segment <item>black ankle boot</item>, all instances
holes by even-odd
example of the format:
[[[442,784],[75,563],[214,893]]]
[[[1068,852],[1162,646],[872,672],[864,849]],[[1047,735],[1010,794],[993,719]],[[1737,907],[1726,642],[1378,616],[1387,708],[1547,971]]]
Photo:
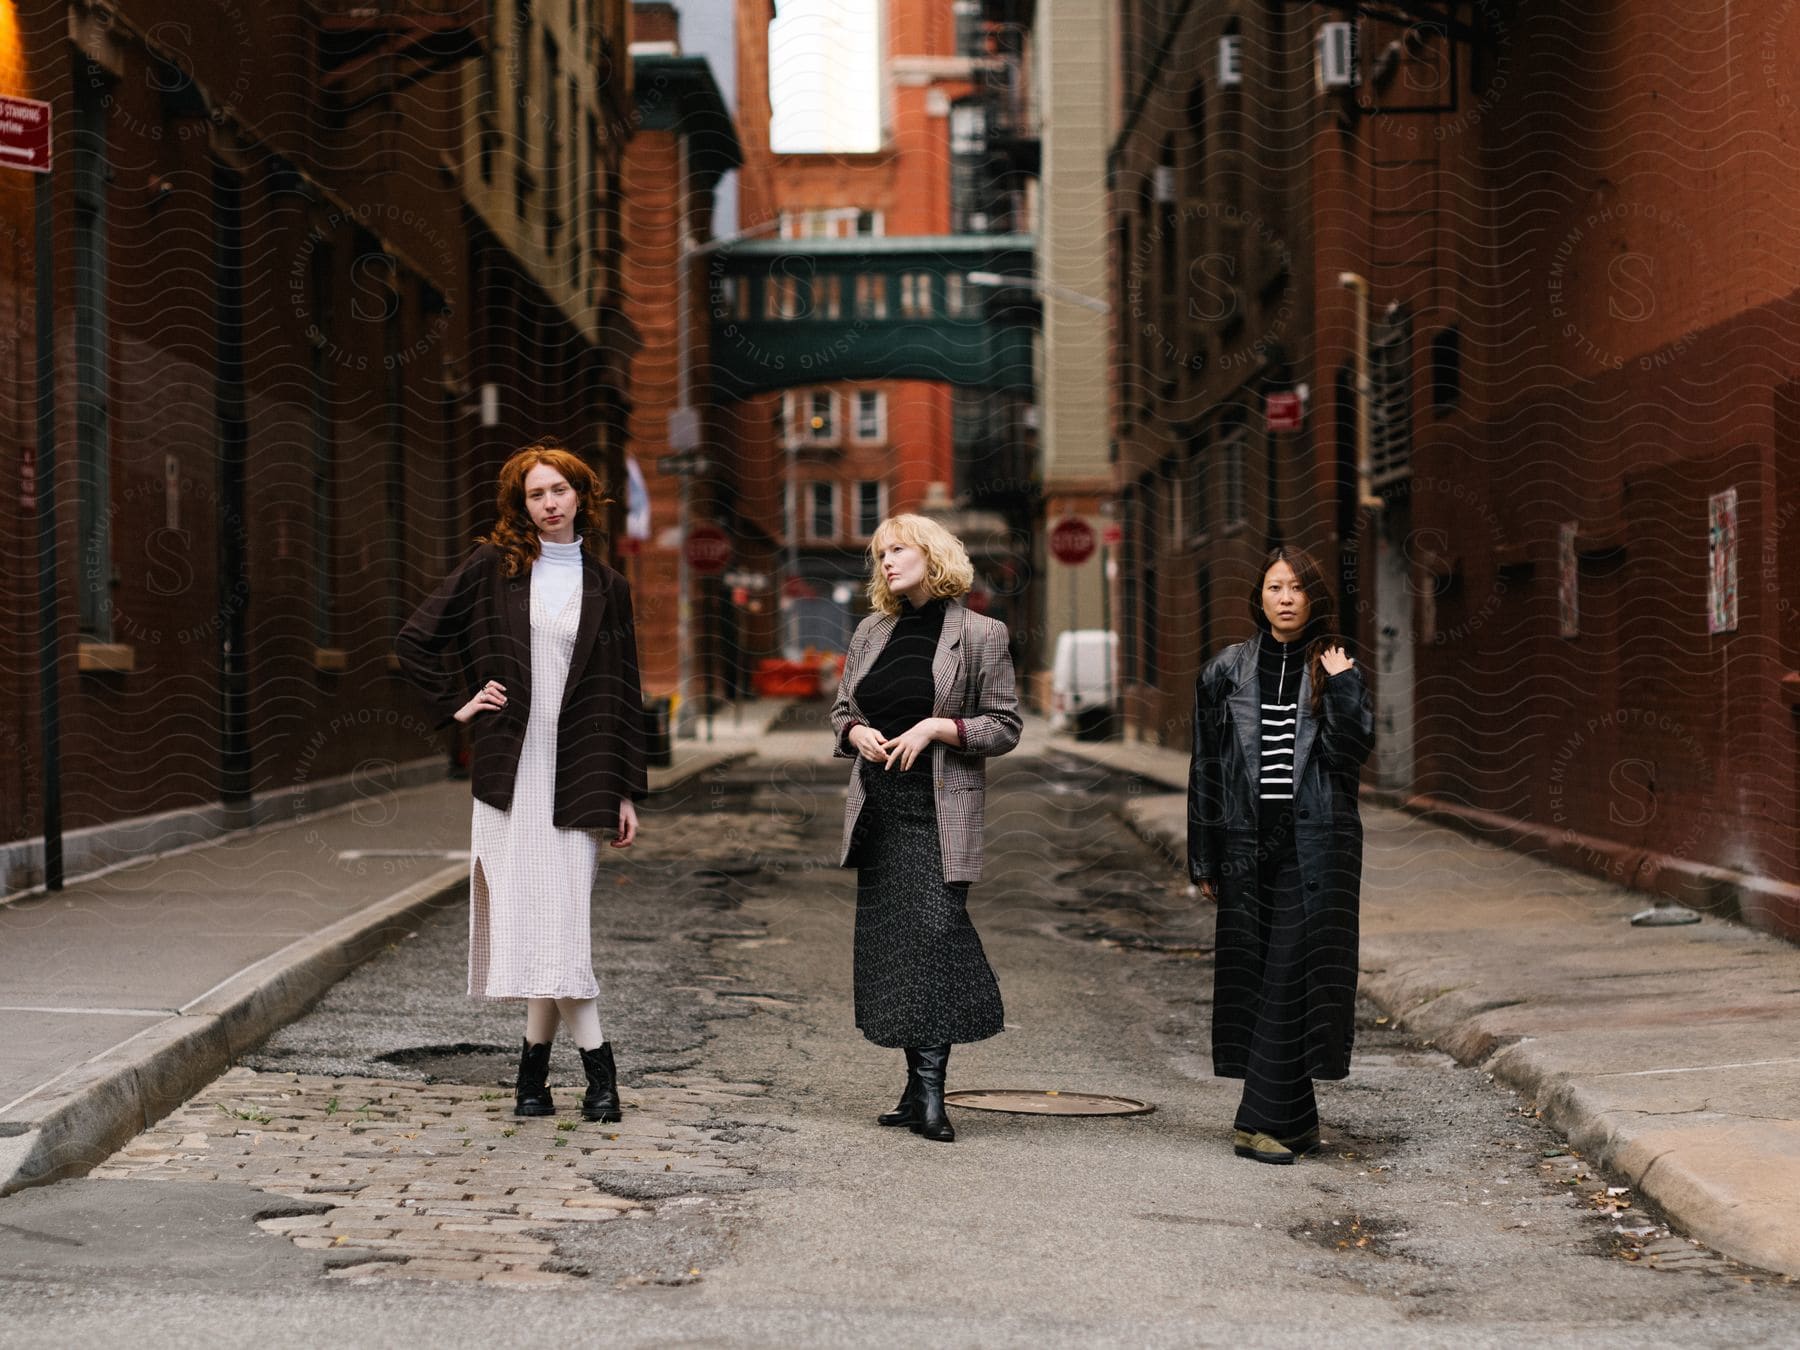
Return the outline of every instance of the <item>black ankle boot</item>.
[[[591,1050],[580,1050],[579,1054],[587,1079],[587,1088],[581,1107],[583,1119],[592,1122],[618,1122],[622,1120],[622,1111],[617,1089],[616,1067],[610,1042],[603,1042],[601,1046]]]
[[[918,1051],[909,1048],[904,1051],[907,1067],[906,1085],[895,1109],[878,1116],[878,1124],[884,1126],[913,1126],[917,1120],[917,1101],[919,1089],[918,1066]]]
[[[528,1039],[522,1039],[522,1054],[516,1080],[515,1117],[541,1117],[554,1115],[555,1107],[547,1083],[551,1050],[550,1043],[532,1045]]]
[[[951,1047],[947,1044],[919,1049],[917,1074],[919,1087],[916,1099],[915,1118],[911,1125],[913,1131],[928,1139],[943,1142],[954,1142],[955,1133],[946,1113],[944,1099],[947,1063]]]

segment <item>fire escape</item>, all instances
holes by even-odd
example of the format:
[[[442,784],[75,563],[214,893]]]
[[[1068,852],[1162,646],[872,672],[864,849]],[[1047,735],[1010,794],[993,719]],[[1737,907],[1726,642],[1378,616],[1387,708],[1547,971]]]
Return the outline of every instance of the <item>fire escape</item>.
[[[478,54],[487,40],[487,6],[483,0],[313,0],[317,18],[317,62],[320,91],[341,110],[356,109],[391,97],[432,74]]]

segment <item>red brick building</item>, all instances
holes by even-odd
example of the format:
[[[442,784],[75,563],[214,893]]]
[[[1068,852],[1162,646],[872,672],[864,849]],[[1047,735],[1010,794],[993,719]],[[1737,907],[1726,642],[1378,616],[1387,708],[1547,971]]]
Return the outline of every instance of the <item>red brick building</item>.
[[[391,664],[391,637],[416,600],[461,556],[488,513],[494,462],[527,435],[553,429],[604,465],[620,399],[607,365],[605,279],[617,269],[606,221],[607,141],[629,118],[607,110],[625,32],[618,0],[578,5],[551,26],[517,3],[365,5],[343,0],[134,0],[49,6],[1,0],[5,91],[49,100],[54,120],[57,647],[62,815],[71,873],[151,847],[170,848],[239,824],[324,807],[372,784],[442,770],[444,749]],[[8,310],[0,473],[21,508],[0,517],[8,583],[0,594],[0,894],[38,879],[45,817],[34,544],[43,477],[34,452],[31,186],[11,172],[0,189],[0,301]],[[483,215],[479,194],[507,193],[519,209],[512,225]],[[516,227],[538,233],[515,252],[493,241]]]
[[[1376,678],[1381,735],[1371,779],[1397,797],[1623,881],[1737,909],[1761,925],[1800,934],[1800,755],[1795,752],[1800,646],[1791,603],[1800,575],[1790,504],[1800,491],[1794,385],[1800,341],[1789,244],[1796,87],[1777,63],[1751,69],[1714,41],[1711,14],[1660,2],[1587,19],[1546,3],[1413,5],[1418,22],[1399,25],[1344,3],[1297,8],[1197,4],[1169,23],[1158,6],[1126,4],[1120,34],[1125,101],[1115,153],[1115,269],[1125,307],[1137,272],[1151,313],[1119,330],[1119,486],[1128,533],[1117,602],[1133,683],[1134,734],[1181,743],[1191,677],[1207,654],[1250,631],[1242,610],[1260,550],[1276,538],[1308,543],[1337,574],[1358,656]],[[1789,7],[1767,2],[1738,10],[1733,21],[1771,53],[1795,41]],[[1302,432],[1268,435],[1262,397],[1305,384],[1312,397]],[[1223,391],[1220,366],[1245,336],[1271,356],[1255,380]],[[1369,511],[1358,507],[1358,369],[1368,374]],[[1193,198],[1249,209],[1221,254],[1218,214],[1190,209]],[[1366,368],[1357,349],[1358,287],[1368,294]],[[1762,128],[1753,144],[1713,134],[1722,124]],[[1231,37],[1239,50],[1228,75],[1217,44]],[[1265,225],[1275,257],[1258,262]]]
[[[651,506],[648,538],[634,543],[624,562],[634,590],[646,691],[664,694],[678,689],[680,665],[680,480],[657,466],[679,449],[704,457],[707,469],[689,487],[689,514],[695,522],[711,519],[713,500],[728,497],[733,457],[718,452],[723,434],[705,377],[708,332],[704,258],[684,260],[685,251],[710,239],[716,184],[743,159],[732,120],[705,58],[682,55],[678,15],[672,6],[638,4],[633,14],[637,130],[625,160],[625,309],[644,344],[631,363],[632,404],[626,449],[643,474]],[[695,577],[691,584],[689,650],[697,676],[735,656],[739,645],[733,633],[719,631],[736,613],[720,600],[718,581]],[[695,435],[681,445],[672,444],[670,419],[683,406],[696,409]]]

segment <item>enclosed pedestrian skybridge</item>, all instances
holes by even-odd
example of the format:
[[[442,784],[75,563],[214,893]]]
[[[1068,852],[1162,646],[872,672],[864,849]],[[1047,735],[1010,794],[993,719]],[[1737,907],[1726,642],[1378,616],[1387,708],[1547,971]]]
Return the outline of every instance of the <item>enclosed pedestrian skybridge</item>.
[[[1013,234],[910,237],[869,236],[750,240],[723,246],[706,258],[711,309],[711,374],[718,393],[730,399],[797,385],[845,380],[917,379],[1030,394],[1034,381],[1034,335],[1039,325],[1033,281],[1033,236]]]

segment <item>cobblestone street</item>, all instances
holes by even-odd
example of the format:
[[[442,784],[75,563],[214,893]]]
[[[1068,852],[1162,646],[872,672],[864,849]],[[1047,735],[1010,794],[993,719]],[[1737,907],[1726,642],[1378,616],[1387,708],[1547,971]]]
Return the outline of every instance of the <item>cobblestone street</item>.
[[[624,1123],[592,1125],[572,1115],[559,1119],[513,1120],[509,1095],[494,1089],[256,1072],[238,1067],[92,1174],[97,1178],[155,1181],[235,1181],[293,1199],[312,1210],[262,1219],[258,1227],[328,1256],[325,1273],[340,1280],[427,1279],[538,1287],[569,1283],[589,1272],[555,1256],[569,1226],[652,1217],[645,1202],[599,1190],[590,1178],[596,1171],[663,1189],[700,1177],[729,1176],[737,1164],[707,1124],[761,1088],[649,1089],[630,1094]]]
[[[1226,1127],[1237,1086],[1212,1077],[1207,1053],[1212,913],[1114,814],[1144,783],[1048,757],[997,766],[987,876],[970,905],[1006,997],[1006,1033],[955,1052],[951,1088],[1028,1087],[1117,1093],[1154,1103],[1151,1115],[1083,1121],[959,1110],[951,1148],[873,1124],[897,1087],[899,1055],[867,1045],[851,1026],[849,976],[854,877],[826,862],[841,824],[842,768],[805,732],[771,736],[763,754],[659,802],[639,845],[603,865],[593,910],[603,1014],[621,1066],[625,1117],[617,1126],[580,1122],[575,1054],[559,1042],[550,1077],[560,1114],[530,1121],[511,1117],[520,1009],[465,997],[466,915],[446,911],[342,981],[315,1007],[82,1180],[19,1194],[0,1233],[0,1344],[74,1346],[123,1327],[150,1347],[254,1339],[260,1344],[566,1344],[602,1334],[614,1344],[1275,1344],[1527,1346],[1619,1337],[1641,1346],[1782,1345],[1800,1308],[1790,1284],[1699,1246],[1547,1128],[1535,1107],[1363,1006],[1352,1078],[1320,1087],[1327,1148],[1294,1168],[1263,1168],[1232,1157]]]

